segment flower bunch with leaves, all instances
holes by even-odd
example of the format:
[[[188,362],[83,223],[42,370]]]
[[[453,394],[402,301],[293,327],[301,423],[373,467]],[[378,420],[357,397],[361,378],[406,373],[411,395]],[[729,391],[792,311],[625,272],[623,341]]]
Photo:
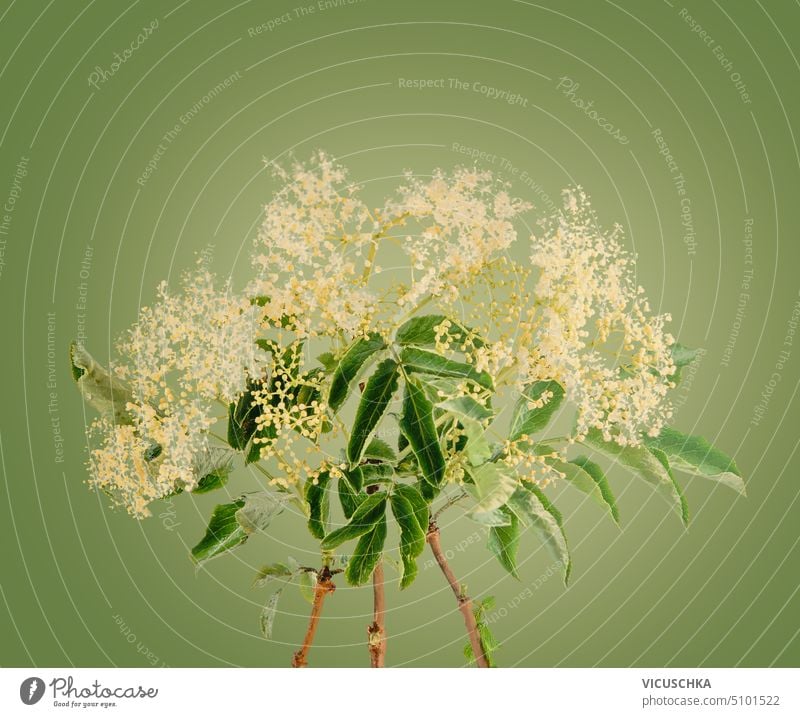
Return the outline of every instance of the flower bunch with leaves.
[[[397,564],[399,589],[411,587],[426,543],[452,590],[469,636],[468,659],[477,666],[491,666],[497,646],[484,619],[490,597],[474,604],[451,569],[441,545],[439,517],[455,506],[487,531],[487,547],[514,577],[523,536],[540,540],[568,579],[573,566],[562,518],[548,494],[551,484],[566,483],[591,497],[618,524],[621,516],[602,461],[617,462],[652,485],[688,523],[688,508],[674,471],[711,479],[745,492],[735,462],[701,438],[670,428],[670,393],[697,352],[679,345],[665,329],[670,316],[654,314],[634,276],[634,258],[624,250],[622,229],[602,230],[583,190],[565,190],[563,207],[537,224],[524,262],[518,261],[520,215],[532,208],[489,172],[464,167],[424,178],[407,174],[398,190],[377,209],[370,206],[339,164],[321,152],[308,161],[275,171],[280,187],[267,205],[253,249],[253,278],[241,293],[216,281],[203,261],[174,294],[165,286],[119,343],[116,362],[106,371],[78,344],[71,349],[72,372],[84,397],[101,412],[89,430],[96,444],[89,459],[90,482],[139,519],[149,514],[149,503],[171,496],[226,488],[236,460],[263,473],[263,489],[218,505],[191,556],[199,564],[229,552],[269,527],[288,506],[302,515],[319,547],[319,565],[271,562],[257,574],[257,584],[300,581],[313,604],[307,633],[291,664],[305,666],[323,606],[339,574],[351,585],[373,584],[375,611],[367,639],[371,664],[382,667],[386,652],[384,563]],[[282,586],[272,593],[260,617],[262,632],[269,638]],[[386,542],[393,521],[400,544]]]

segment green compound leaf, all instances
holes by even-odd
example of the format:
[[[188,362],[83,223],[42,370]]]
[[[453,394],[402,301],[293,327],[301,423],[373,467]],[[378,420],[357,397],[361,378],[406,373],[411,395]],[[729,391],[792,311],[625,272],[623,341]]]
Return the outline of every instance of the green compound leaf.
[[[231,503],[218,505],[214,509],[204,537],[191,551],[192,558],[198,565],[242,544],[254,533],[264,530],[283,509],[285,501],[265,492],[245,495]]]
[[[406,382],[402,413],[399,423],[401,431],[406,438],[417,460],[424,479],[432,486],[437,487],[443,479],[445,470],[445,461],[433,417],[433,405],[426,396],[424,391],[414,380],[409,378]]]
[[[426,374],[441,378],[446,377],[467,379],[487,389],[493,389],[493,383],[491,377],[488,373],[476,370],[472,365],[451,360],[431,351],[410,346],[406,346],[399,356],[406,372]]]
[[[366,497],[354,510],[349,522],[345,525],[329,533],[322,541],[321,546],[322,550],[332,550],[345,542],[359,537],[372,530],[375,525],[385,514],[385,508],[387,497],[386,492],[377,492]]]
[[[651,450],[644,446],[621,446],[613,441],[606,441],[597,429],[592,429],[588,432],[585,442],[612,457],[633,471],[637,475],[655,487],[658,493],[669,502],[672,507],[682,518],[684,525],[688,524],[688,510],[684,497],[669,468],[669,462],[664,452],[659,449]]]
[[[515,406],[512,418],[509,440],[515,441],[524,436],[531,435],[545,428],[564,399],[564,389],[557,381],[536,381],[525,388]],[[550,399],[539,408],[531,408],[531,403],[540,401],[545,392],[552,393]]]
[[[384,414],[398,386],[399,374],[398,364],[392,359],[386,359],[379,364],[373,374],[369,379],[364,390],[357,410],[351,435],[347,446],[346,455],[351,468],[357,465],[361,459],[368,441]]]
[[[436,403],[436,407],[446,411],[462,419],[478,422],[484,421],[493,417],[495,413],[470,396],[461,396],[449,399]]]
[[[427,346],[433,346],[436,342],[436,329],[449,319],[442,315],[425,315],[411,318],[398,329],[395,338],[396,343],[402,346],[410,345]],[[467,336],[471,337],[472,345],[480,348],[486,344],[479,336],[456,322],[449,320],[446,334],[459,342],[459,350]]]
[[[519,521],[515,513],[506,507],[497,511],[503,514],[507,521],[508,525],[495,525],[489,528],[487,547],[496,557],[502,566],[515,578],[519,578],[516,562],[516,557],[519,545]]]
[[[111,420],[116,424],[124,424],[129,425],[134,423],[134,418],[127,408],[128,404],[134,402],[133,395],[127,384],[112,375],[101,365],[77,342],[72,342],[69,347],[70,363],[72,375],[84,400],[94,408],[103,416]]]
[[[386,442],[379,438],[375,437],[370,442],[364,451],[363,456],[365,459],[369,459],[393,462],[396,460],[396,455],[393,449]]]
[[[356,586],[363,584],[369,579],[381,556],[387,532],[387,519],[383,511],[377,521],[369,531],[361,536],[353,553],[349,559],[345,571],[345,577],[349,584]]]
[[[350,345],[341,358],[333,373],[328,400],[328,404],[334,412],[338,410],[346,400],[351,390],[353,384],[358,375],[365,369],[368,362],[378,352],[387,346],[384,341],[378,334],[372,333],[368,337],[358,339]]]
[[[574,475],[570,475],[567,471],[563,471],[570,483],[587,494],[608,510],[614,522],[619,525],[620,519],[616,501],[607,479],[601,467],[584,456],[580,456],[570,461],[565,465],[573,465],[581,470],[584,475],[588,477],[588,481],[581,477]],[[561,462],[555,467],[560,470]]]
[[[400,552],[402,561],[401,590],[409,586],[413,581],[418,571],[416,559],[424,550],[428,525],[428,506],[420,493],[410,485],[396,485],[390,497],[390,501],[393,514],[400,528]]]
[[[502,463],[486,462],[470,472],[474,484],[468,488],[477,502],[470,512],[470,516],[474,518],[476,514],[494,511],[504,505],[516,490],[518,485],[517,477],[509,467]]]
[[[684,472],[719,482],[732,488],[742,495],[746,494],[745,485],[735,461],[724,453],[714,447],[703,437],[684,434],[665,426],[657,438],[645,437],[644,442],[649,449],[657,448],[665,453],[673,467]]]
[[[304,493],[309,507],[309,513],[308,528],[312,535],[319,540],[323,539],[327,531],[330,509],[329,487],[330,473],[324,470],[316,479],[316,483],[311,480],[306,481]]]
[[[343,477],[338,479],[337,488],[339,499],[345,518],[349,520],[359,505],[366,499],[366,495],[362,493],[358,493],[346,477]]]
[[[547,550],[563,569],[563,583],[567,584],[571,573],[572,563],[566,537],[563,531],[561,515],[537,485],[525,481],[509,500],[508,507],[516,514],[520,521],[534,531]]]

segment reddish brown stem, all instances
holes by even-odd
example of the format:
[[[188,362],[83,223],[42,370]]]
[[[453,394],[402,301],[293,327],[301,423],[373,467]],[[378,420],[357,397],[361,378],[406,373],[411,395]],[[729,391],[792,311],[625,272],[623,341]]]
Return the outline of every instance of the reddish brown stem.
[[[426,538],[437,562],[448,582],[456,598],[459,609],[463,616],[467,632],[477,666],[483,668],[489,668],[488,662],[481,643],[476,619],[473,612],[471,599],[464,593],[457,579],[449,565],[441,548],[439,528],[435,523],[430,523]]]
[[[294,653],[292,660],[292,667],[297,668],[307,667],[307,656],[312,644],[321,614],[324,601],[327,595],[335,591],[335,586],[332,581],[330,572],[326,567],[318,575],[317,582],[315,586],[311,613],[308,626],[304,640],[300,649]]]
[[[374,601],[373,622],[367,627],[368,637],[368,644],[371,662],[371,667],[380,668],[385,667],[386,641],[384,575],[383,564],[381,560],[377,565],[373,573],[373,587]]]

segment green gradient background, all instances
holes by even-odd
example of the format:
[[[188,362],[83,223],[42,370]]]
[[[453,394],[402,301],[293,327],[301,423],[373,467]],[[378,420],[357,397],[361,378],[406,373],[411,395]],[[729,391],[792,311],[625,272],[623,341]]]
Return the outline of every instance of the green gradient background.
[[[521,584],[504,574],[466,522],[443,527],[443,542],[454,549],[453,566],[475,595],[496,595],[500,664],[530,666],[798,666],[800,662],[797,442],[800,347],[793,347],[760,425],[751,425],[754,408],[775,367],[798,293],[798,151],[796,143],[799,7],[775,0],[750,3],[691,2],[689,10],[733,61],[753,100],[744,104],[724,68],[668,2],[387,2],[368,0],[295,18],[296,1],[221,3],[209,0],[70,3],[20,0],[0,7],[0,133],[0,199],[8,195],[19,158],[30,157],[4,250],[0,287],[3,311],[2,501],[0,505],[2,617],[1,665],[285,666],[306,625],[307,605],[295,590],[286,590],[272,643],[258,636],[257,613],[268,593],[248,587],[257,564],[291,555],[310,561],[314,547],[301,520],[285,514],[266,537],[196,573],[186,551],[202,532],[216,495],[175,500],[175,515],[139,523],[111,510],[85,486],[84,411],[67,371],[66,346],[77,330],[81,259],[92,245],[86,309],[88,344],[100,360],[162,278],[178,276],[198,250],[214,243],[217,270],[243,278],[255,222],[272,186],[261,160],[323,147],[344,160],[377,197],[405,167],[421,173],[465,161],[451,149],[455,142],[508,158],[553,197],[571,181],[585,185],[605,222],[621,221],[639,257],[640,278],[658,309],[673,312],[675,332],[685,344],[708,349],[689,387],[680,391],[676,426],[705,435],[734,455],[748,479],[748,499],[709,483],[683,480],[694,518],[688,531],[646,487],[611,469],[625,525],[621,532],[573,493],[560,498],[574,552],[574,581],[566,591],[555,577],[526,592],[550,562],[529,535],[524,538]],[[422,567],[420,578],[407,592],[389,589],[389,665],[438,666],[462,664],[463,625],[438,571]],[[314,666],[363,666],[371,592],[339,583],[310,658]],[[650,131],[660,127],[687,181],[698,245],[693,257],[683,243],[679,200]],[[144,188],[135,183],[164,133],[217,83],[238,70],[242,77],[202,109],[175,139]],[[399,89],[397,78],[463,78],[528,97],[528,107],[512,106],[471,91]],[[612,140],[555,89],[562,75],[581,83],[578,91],[631,139],[626,147]],[[729,365],[721,362],[736,316],[745,266],[744,223],[753,219],[753,281]],[[86,81],[95,64],[105,67],[156,17],[160,28],[95,92]],[[47,312],[55,312],[56,388],[48,388]],[[293,20],[253,38],[247,29],[289,11]],[[56,463],[52,418],[60,418],[65,460]],[[230,483],[233,494],[254,486],[256,478],[243,472]],[[518,184],[519,194],[543,206],[534,189]]]

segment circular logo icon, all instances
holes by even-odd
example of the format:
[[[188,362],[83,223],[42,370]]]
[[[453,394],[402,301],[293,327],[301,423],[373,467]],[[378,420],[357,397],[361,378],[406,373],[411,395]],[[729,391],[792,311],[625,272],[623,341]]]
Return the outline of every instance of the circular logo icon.
[[[20,697],[23,703],[27,705],[34,705],[43,697],[45,690],[45,684],[42,679],[35,677],[31,677],[24,680],[20,687]]]

